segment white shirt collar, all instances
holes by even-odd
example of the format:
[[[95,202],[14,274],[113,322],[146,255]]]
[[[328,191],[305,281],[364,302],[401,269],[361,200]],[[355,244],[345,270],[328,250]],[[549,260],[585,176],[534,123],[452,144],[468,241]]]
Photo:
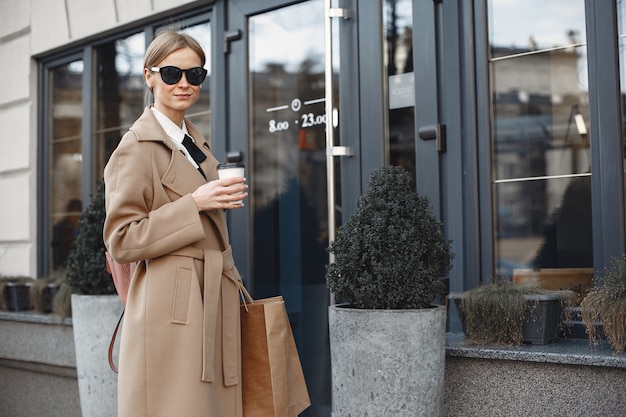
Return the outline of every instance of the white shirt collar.
[[[178,144],[182,144],[185,134],[188,134],[187,128],[184,120],[183,119],[182,129],[175,124],[174,122],[153,106],[152,105],[151,109],[153,113],[167,134],[174,142]]]
[[[177,148],[181,150],[189,161],[194,167],[198,168],[198,164],[193,159],[182,143],[184,136],[188,133],[184,119],[183,122],[182,129],[175,124],[174,122],[153,106],[150,108],[157,120]]]

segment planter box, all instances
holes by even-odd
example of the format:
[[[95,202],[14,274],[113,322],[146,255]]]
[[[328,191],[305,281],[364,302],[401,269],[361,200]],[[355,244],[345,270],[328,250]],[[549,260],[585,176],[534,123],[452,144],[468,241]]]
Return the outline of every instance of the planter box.
[[[10,311],[22,311],[29,310],[29,294],[30,284],[24,283],[8,282],[5,286],[4,291],[4,295],[7,302],[7,309]]]
[[[557,295],[548,294],[546,295],[532,295],[525,296],[527,301],[526,312],[526,317],[522,329],[524,343],[536,345],[544,345],[559,339],[560,335],[561,313],[560,299]],[[448,297],[449,300],[454,300],[465,335],[467,336],[467,332],[464,312],[461,308],[461,293],[451,293]],[[535,308],[532,304],[536,302],[540,304]]]
[[[577,306],[572,307],[567,307],[565,311],[568,311],[567,319],[563,320],[564,328],[563,335],[566,337],[578,339],[589,339],[582,317],[582,308]],[[606,336],[603,330],[603,322],[596,322],[593,324],[597,327],[598,333],[598,337],[601,339],[606,340]]]
[[[526,319],[523,325],[523,332],[524,342],[536,345],[542,345],[550,343],[560,338],[561,310],[559,297],[555,295],[540,295],[535,297],[527,296],[526,298],[528,302],[526,309]],[[533,311],[532,303],[534,303],[538,297],[539,306]]]
[[[54,298],[60,287],[59,284],[55,284],[51,283],[46,286],[43,290],[42,294],[43,298],[43,306],[44,304],[43,313],[51,313],[53,309],[53,304]]]

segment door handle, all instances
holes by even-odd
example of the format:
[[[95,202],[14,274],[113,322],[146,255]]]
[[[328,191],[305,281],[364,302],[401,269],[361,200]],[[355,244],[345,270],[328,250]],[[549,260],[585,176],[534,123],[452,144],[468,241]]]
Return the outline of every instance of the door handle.
[[[418,133],[419,137],[423,140],[436,140],[436,148],[438,152],[446,152],[446,124],[437,123],[436,125],[432,125],[420,127]]]
[[[230,43],[241,39],[243,35],[241,30],[239,29],[235,29],[237,30],[226,31],[224,34],[224,53],[229,55],[230,51]]]
[[[352,147],[342,146],[333,146],[328,148],[327,149],[327,155],[334,156],[349,157],[354,156],[354,150]]]

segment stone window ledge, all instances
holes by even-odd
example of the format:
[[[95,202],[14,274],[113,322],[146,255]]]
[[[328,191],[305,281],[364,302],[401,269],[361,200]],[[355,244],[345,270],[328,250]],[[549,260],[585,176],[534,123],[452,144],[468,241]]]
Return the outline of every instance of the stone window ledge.
[[[626,368],[626,354],[618,355],[614,354],[609,344],[605,341],[596,347],[591,346],[587,339],[573,339],[563,338],[555,342],[545,345],[501,346],[482,346],[465,344],[465,338],[463,333],[447,333],[446,342],[446,356],[500,360],[535,362],[620,368]]]
[[[616,355],[605,340],[597,347],[590,346],[589,341],[585,339],[570,339],[564,338],[546,345],[501,346],[482,346],[466,344],[463,333],[446,333],[446,355],[452,357],[460,357],[484,359],[518,361],[594,366],[616,368],[626,368],[626,354]],[[54,315],[37,313],[32,311],[16,312],[0,311],[0,320],[71,326],[72,322],[71,318],[61,318]]]
[[[60,324],[70,326],[72,325],[72,318],[62,318],[58,316],[50,314],[43,314],[32,311],[20,311],[16,312],[12,311],[0,311],[0,320],[35,323],[40,324],[47,324],[58,325]]]

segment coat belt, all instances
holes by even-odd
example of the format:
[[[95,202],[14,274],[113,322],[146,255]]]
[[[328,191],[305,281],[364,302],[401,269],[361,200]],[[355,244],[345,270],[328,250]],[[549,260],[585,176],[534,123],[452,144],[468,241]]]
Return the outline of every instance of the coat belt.
[[[234,264],[231,247],[224,251],[208,249],[204,250],[204,297],[203,338],[203,363],[202,382],[215,382],[214,362],[216,337],[221,339],[221,346],[224,386],[231,386],[239,384],[239,374],[238,370],[239,358],[238,334],[239,330],[239,303],[232,300],[239,300],[239,289],[242,281]],[[222,315],[222,335],[217,335],[217,326],[218,314],[220,307]],[[223,277],[233,282],[225,282],[222,286]]]
[[[239,303],[231,300],[239,300],[239,295],[243,284],[235,266],[230,245],[224,252],[214,249],[201,249],[189,246],[171,253],[170,255],[186,256],[198,259],[204,259],[203,353],[203,359],[202,382],[215,382],[214,359],[215,355],[216,337],[221,339],[223,373],[225,386],[231,386],[239,384],[239,376],[238,367],[240,350],[238,344],[239,318]],[[222,314],[222,334],[217,336],[217,322],[220,309]],[[230,280],[235,285],[222,285],[224,278]]]

